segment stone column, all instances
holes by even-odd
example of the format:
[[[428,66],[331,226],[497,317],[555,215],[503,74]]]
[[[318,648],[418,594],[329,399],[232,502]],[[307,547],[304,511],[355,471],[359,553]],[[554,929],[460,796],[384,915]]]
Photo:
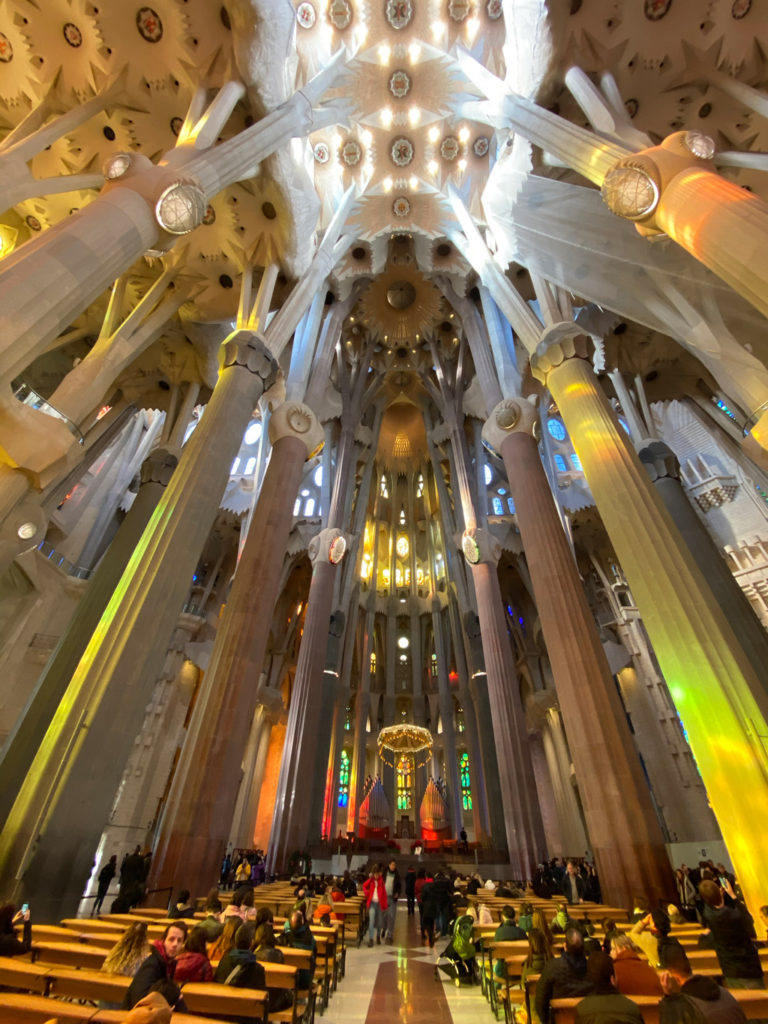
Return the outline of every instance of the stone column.
[[[750,910],[756,915],[764,899],[764,866],[768,851],[768,838],[762,825],[764,813],[768,813],[768,762],[763,739],[768,732],[760,698],[765,693],[737,642],[735,636],[633,449],[628,444],[587,358],[589,341],[572,322],[549,327],[531,365],[534,373],[552,392],[573,442],[601,516],[631,588],[674,701],[682,719],[702,777]],[[573,657],[586,642],[583,636],[573,650]],[[588,780],[578,771],[582,787]],[[569,733],[575,760],[574,739]]]
[[[758,677],[768,690],[768,634],[757,618],[746,596],[733,575],[723,555],[697,514],[683,488],[679,473],[679,464],[675,455],[664,441],[653,439],[636,444],[638,454],[665,506],[698,565],[706,568],[707,582],[719,606],[727,616],[730,625]]]
[[[306,461],[322,441],[322,431],[308,406],[287,401],[272,414],[269,426],[272,454],[213,649],[166,806],[152,863],[151,878],[153,888],[171,885],[183,875],[189,889],[201,892],[212,885],[232,826],[242,762],[252,718],[258,702],[258,681],[263,662],[285,553],[292,524],[291,512]]]
[[[497,573],[497,563],[500,552],[499,544],[486,532],[474,529],[465,532],[462,544],[465,557],[470,565],[475,588],[487,676],[489,700],[501,787],[501,793],[511,870],[514,876],[521,879],[532,878],[538,863],[545,858],[546,844],[527,738],[524,716],[511,643],[507,629]]]
[[[210,529],[234,457],[259,396],[278,371],[265,345],[253,331],[235,331],[221,346],[219,380],[200,424],[191,436],[176,472],[162,497],[82,657],[20,790],[0,837],[0,884],[11,899],[38,899],[52,921],[73,911],[89,874],[99,833],[106,819],[131,745],[140,726],[146,701],[162,665],[170,635],[186,593],[200,551]]]
[[[227,846],[235,848],[249,848],[253,845],[259,802],[273,727],[284,712],[281,692],[260,684],[257,695],[259,703],[255,713],[243,763],[243,777]]]
[[[141,485],[129,512],[91,580],[64,634],[44,669],[26,706],[0,753],[0,776],[4,779],[0,790],[0,820],[6,820],[72,677],[97,625],[154,510],[170,479],[177,462],[176,456],[163,449],[156,449],[143,463],[141,471]]]
[[[346,548],[346,540],[339,529],[322,530],[310,543],[309,553],[313,566],[313,571],[304,624],[304,629],[289,710],[285,745],[268,852],[267,871],[271,873],[282,869],[293,850],[304,847],[309,837],[309,819],[314,786],[313,778],[319,745],[319,732],[325,728],[319,717],[322,683],[336,570]]]
[[[448,789],[448,808],[450,812],[453,838],[457,838],[462,826],[462,808],[461,791],[454,721],[454,702],[450,690],[448,649],[448,638],[445,634],[440,598],[435,594],[432,599],[432,617],[433,635],[438,667],[438,698],[442,728],[442,741],[446,771],[445,783]]]
[[[672,891],[669,862],[641,766],[554,501],[532,432],[537,417],[531,404],[523,400],[509,400],[496,407],[484,430],[487,442],[503,456],[522,540],[569,744],[580,785],[588,831],[606,899],[615,906],[629,905],[636,892],[646,893],[654,899],[668,897]]]

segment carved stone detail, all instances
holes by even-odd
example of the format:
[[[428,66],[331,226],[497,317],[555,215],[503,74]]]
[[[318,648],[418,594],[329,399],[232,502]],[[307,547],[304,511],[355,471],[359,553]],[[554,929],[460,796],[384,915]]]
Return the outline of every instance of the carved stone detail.
[[[278,365],[264,341],[259,335],[252,331],[244,330],[236,330],[222,342],[219,352],[219,365],[221,370],[236,365],[242,366],[261,377],[264,382],[264,390],[271,386],[277,377]]]
[[[303,442],[306,447],[306,459],[312,458],[322,447],[324,442],[324,430],[310,407],[302,403],[290,401],[281,404],[273,411],[269,424],[269,434],[270,442],[274,445],[278,439],[288,436],[294,436]]]
[[[484,445],[496,457],[501,458],[501,447],[504,439],[512,433],[524,433],[533,434],[535,426],[538,422],[535,408],[530,400],[522,398],[504,400],[495,407],[483,427],[482,436]]]
[[[162,447],[151,452],[142,464],[140,472],[141,480],[141,485],[148,483],[158,483],[165,487],[169,482],[178,462],[178,457]]]
[[[680,468],[678,460],[675,454],[664,441],[656,440],[651,441],[643,441],[637,449],[639,459],[646,469],[652,481],[656,481],[665,478],[680,479]]]
[[[546,384],[549,373],[566,360],[572,358],[580,358],[589,360],[594,349],[594,342],[591,337],[583,333],[583,329],[573,321],[556,323],[544,331],[538,346],[530,361],[531,371],[534,377],[542,383]]]

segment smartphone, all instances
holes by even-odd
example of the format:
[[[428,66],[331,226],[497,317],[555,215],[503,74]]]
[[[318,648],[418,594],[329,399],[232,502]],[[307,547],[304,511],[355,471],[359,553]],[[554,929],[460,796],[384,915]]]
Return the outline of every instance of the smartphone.
[[[24,903],[21,908],[21,912],[25,917],[28,915],[29,911],[29,905],[28,903]]]

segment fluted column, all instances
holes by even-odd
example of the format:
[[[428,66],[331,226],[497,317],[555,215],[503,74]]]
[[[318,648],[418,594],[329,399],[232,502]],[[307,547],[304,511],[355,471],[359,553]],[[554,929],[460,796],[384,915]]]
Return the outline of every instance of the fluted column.
[[[10,898],[38,898],[52,921],[73,911],[89,873],[99,833],[107,817],[130,747],[141,723],[147,697],[160,670],[170,634],[186,594],[199,553],[208,534],[234,458],[257,400],[278,370],[269,353],[254,331],[236,331],[222,344],[219,379],[204,416],[185,448],[180,463],[161,499],[83,655],[20,790],[0,838],[0,885]]]
[[[552,392],[576,449],[601,516],[631,588],[674,701],[682,719],[707,792],[750,909],[756,914],[764,898],[764,866],[768,852],[768,839],[762,824],[768,809],[768,761],[763,741],[768,732],[760,698],[765,694],[735,636],[634,451],[630,448],[587,359],[589,341],[575,325],[562,323],[549,328],[531,364],[535,374]],[[579,770],[580,784],[587,784]]]
[[[228,838],[236,804],[241,765],[258,699],[258,679],[264,659],[285,554],[292,523],[292,510],[305,462],[322,441],[322,430],[310,409],[298,402],[285,402],[271,415],[269,428],[273,449],[221,623],[166,806],[152,865],[152,887],[171,885],[182,873],[190,890],[203,891],[212,884]]]
[[[465,532],[462,546],[466,559],[470,564],[476,595],[487,677],[489,702],[497,756],[508,849],[512,874],[519,879],[532,878],[537,865],[546,855],[546,843],[542,820],[537,800],[534,774],[527,742],[525,721],[511,643],[507,629],[497,573],[497,563],[501,548],[486,531],[473,530]]]
[[[141,485],[132,506],[88,586],[72,618],[37,682],[25,708],[7,739],[0,755],[0,776],[4,780],[0,790],[0,820],[6,819],[84,651],[166,486],[177,463],[177,457],[164,449],[155,449],[141,466]]]
[[[662,899],[671,893],[670,867],[642,769],[553,498],[532,432],[537,417],[531,403],[518,398],[500,403],[484,428],[487,441],[504,459],[536,601],[568,739],[579,782],[592,847],[606,898],[614,905],[627,905],[637,891]]]

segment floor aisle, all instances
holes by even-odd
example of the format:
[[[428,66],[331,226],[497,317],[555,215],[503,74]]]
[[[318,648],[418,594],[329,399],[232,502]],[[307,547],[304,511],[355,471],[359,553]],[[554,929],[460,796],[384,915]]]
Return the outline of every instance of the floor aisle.
[[[405,902],[400,900],[397,910],[394,945],[348,947],[345,978],[331,1001],[323,1019],[317,1016],[315,1024],[447,1024],[492,1024],[492,1014],[478,987],[457,987],[439,971],[439,979],[435,978],[436,953],[447,945],[448,939],[438,940],[434,951],[421,944],[417,917],[408,917]]]

